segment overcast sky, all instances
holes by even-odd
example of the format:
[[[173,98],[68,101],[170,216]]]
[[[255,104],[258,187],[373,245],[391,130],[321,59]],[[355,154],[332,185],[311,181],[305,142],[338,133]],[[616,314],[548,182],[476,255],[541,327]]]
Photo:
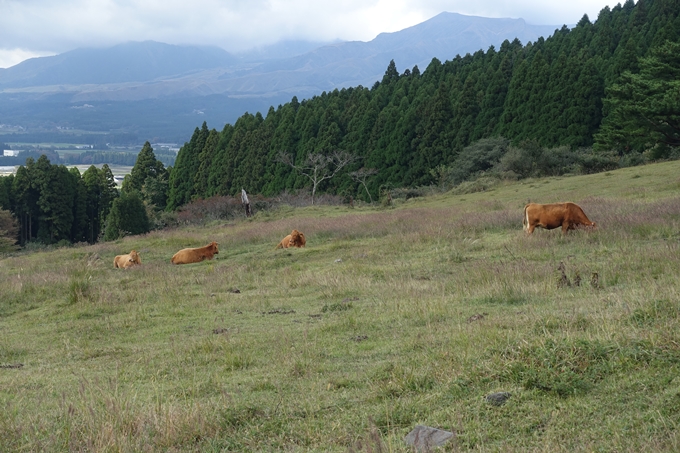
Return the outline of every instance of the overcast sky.
[[[215,45],[232,52],[237,52],[287,39],[319,41],[349,40],[370,41],[382,32],[394,32],[420,23],[444,11],[495,18],[522,18],[531,24],[548,25],[576,24],[585,13],[594,22],[604,6],[614,7],[619,1],[594,0],[294,0],[0,0],[0,68],[6,68],[31,57],[53,55],[77,48],[111,46],[122,42],[152,40],[173,44],[192,44]]]

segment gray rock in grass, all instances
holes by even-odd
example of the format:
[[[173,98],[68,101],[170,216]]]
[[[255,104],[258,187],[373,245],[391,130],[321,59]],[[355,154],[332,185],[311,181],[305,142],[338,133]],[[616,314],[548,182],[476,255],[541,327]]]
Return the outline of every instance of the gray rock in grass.
[[[419,451],[430,451],[433,447],[437,447],[443,445],[456,435],[452,432],[451,432],[421,425],[417,425],[404,439],[407,444],[414,447]]]
[[[498,392],[487,395],[485,398],[486,401],[491,404],[496,406],[500,406],[504,404],[510,398],[511,394],[508,392]]]

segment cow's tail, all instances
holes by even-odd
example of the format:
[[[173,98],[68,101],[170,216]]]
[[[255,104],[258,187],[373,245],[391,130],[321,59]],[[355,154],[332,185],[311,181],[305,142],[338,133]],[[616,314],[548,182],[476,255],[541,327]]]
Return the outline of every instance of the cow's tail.
[[[523,229],[525,232],[528,231],[528,216],[527,212],[528,204],[524,207],[523,225]]]

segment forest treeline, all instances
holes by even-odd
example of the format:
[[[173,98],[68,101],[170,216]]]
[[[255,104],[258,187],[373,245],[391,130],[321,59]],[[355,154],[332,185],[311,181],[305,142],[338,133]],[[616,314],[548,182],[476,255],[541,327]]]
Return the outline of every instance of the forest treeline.
[[[190,203],[216,196],[233,196],[245,189],[249,193],[269,196],[306,189],[323,192],[372,201],[389,189],[455,185],[488,174],[509,178],[591,172],[676,156],[680,147],[680,3],[675,0],[628,0],[622,5],[603,8],[594,23],[586,14],[572,30],[564,26],[548,38],[524,45],[517,40],[442,62],[435,58],[422,72],[417,66],[400,73],[392,60],[382,79],[369,88],[361,86],[328,92],[300,102],[295,96],[289,103],[270,108],[266,115],[246,113],[220,131],[202,124],[180,150],[172,168],[167,168],[157,159],[147,141],[120,193],[112,189],[107,171],[92,168],[80,176],[62,166],[49,171],[42,157],[23,166],[11,182],[0,180],[0,208],[11,211],[19,221],[22,241],[93,240],[147,230],[163,211],[173,212]],[[39,192],[50,187],[45,176],[64,183],[72,213],[72,222],[52,208],[51,195]],[[81,198],[91,200],[101,196],[98,214],[82,214]],[[125,224],[133,218],[140,224]],[[66,184],[68,172],[73,186]]]
[[[118,188],[109,166],[105,163],[100,170],[92,164],[82,175],[77,168],[53,164],[44,153],[37,160],[29,157],[24,165],[20,166],[15,174],[0,178],[0,252],[14,249],[17,242],[22,245],[32,242],[47,244],[67,244],[81,242],[94,243],[101,239],[112,240],[126,235],[146,233],[153,227],[152,219],[165,208],[167,193],[168,169],[156,158],[150,143],[146,142],[139,153],[131,173],[124,178],[122,188]]]

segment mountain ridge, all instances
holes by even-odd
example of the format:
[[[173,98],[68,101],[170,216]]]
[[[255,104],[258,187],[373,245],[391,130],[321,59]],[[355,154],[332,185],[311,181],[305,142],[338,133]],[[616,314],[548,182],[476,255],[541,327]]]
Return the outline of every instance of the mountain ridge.
[[[559,27],[550,25],[529,25],[522,19],[495,19],[444,12],[426,21],[400,31],[380,34],[370,41],[350,41],[329,43],[307,50],[316,43],[293,41],[238,54],[232,54],[218,47],[181,46],[148,41],[123,43],[106,49],[78,49],[55,56],[34,58],[0,71],[0,102],[0,124],[19,124],[27,129],[63,126],[81,129],[80,116],[73,114],[72,107],[91,103],[87,127],[97,129],[96,118],[111,115],[110,103],[130,103],[132,109],[135,102],[173,103],[173,111],[191,117],[191,112],[201,111],[204,119],[218,126],[235,121],[243,112],[243,105],[252,105],[247,111],[266,111],[269,107],[288,102],[294,95],[303,100],[331,90],[359,86],[371,86],[380,79],[392,59],[400,71],[418,66],[423,71],[433,58],[443,61],[501,44],[506,40],[532,41],[551,34]],[[187,125],[172,118],[139,118],[138,132],[156,135]],[[107,117],[106,129],[129,122],[129,118],[111,121]],[[26,109],[26,102],[32,102],[33,118]],[[220,101],[205,102],[208,96],[218,96]],[[17,116],[16,111],[25,111],[27,115]],[[116,111],[125,110],[118,104]]]
[[[112,83],[135,82],[143,82],[166,76],[175,75],[234,64],[238,59],[219,47],[197,46],[180,46],[150,41],[135,42],[131,41],[104,49],[90,48],[80,48],[54,56],[32,58],[5,70],[0,76],[0,88],[23,88],[35,86],[95,84],[100,85]]]

